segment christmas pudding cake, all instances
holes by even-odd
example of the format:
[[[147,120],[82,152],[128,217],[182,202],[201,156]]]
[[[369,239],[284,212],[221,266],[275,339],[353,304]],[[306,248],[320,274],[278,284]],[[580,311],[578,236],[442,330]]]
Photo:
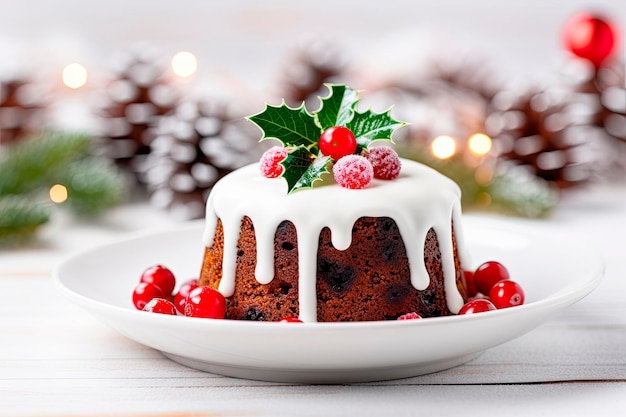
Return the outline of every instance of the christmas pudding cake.
[[[250,165],[228,174],[214,186],[207,202],[204,241],[206,247],[199,283],[219,290],[227,299],[226,319],[278,321],[288,318],[309,322],[389,320],[414,312],[425,318],[457,313],[466,300],[467,296],[461,264],[464,258],[462,247],[460,189],[454,182],[424,165],[399,158],[389,146],[375,146],[372,142],[391,141],[391,133],[406,124],[395,120],[388,113],[360,112],[356,110],[357,92],[346,86],[330,85],[330,96],[321,99],[321,109],[311,114],[302,106],[294,110],[283,103],[280,107],[267,106],[264,111],[248,118],[263,130],[263,139],[278,139],[284,146],[268,149],[258,164]]]

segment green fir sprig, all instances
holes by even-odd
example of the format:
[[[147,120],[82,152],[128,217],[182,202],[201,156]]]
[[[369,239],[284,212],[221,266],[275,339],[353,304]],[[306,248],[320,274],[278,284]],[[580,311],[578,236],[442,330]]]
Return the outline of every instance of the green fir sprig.
[[[59,205],[69,208],[78,215],[94,215],[122,201],[125,197],[127,190],[126,180],[118,170],[106,161],[91,154],[91,138],[87,135],[56,132],[47,132],[40,135],[25,139],[15,144],[0,147],[0,244],[25,238],[32,234],[42,225],[49,221],[53,204],[47,195],[52,185],[59,184],[66,188],[68,196],[66,201]]]
[[[383,113],[376,113],[369,110],[360,113],[356,108],[358,101],[358,91],[344,85],[326,84],[331,93],[326,97],[320,98],[321,104],[319,110],[310,113],[305,109],[304,101],[300,107],[291,108],[283,101],[279,107],[267,104],[263,111],[247,118],[261,129],[263,134],[261,140],[273,139],[280,141],[287,150],[287,156],[281,163],[284,169],[281,176],[287,181],[288,193],[311,187],[327,173],[334,162],[332,157],[321,154],[319,144],[320,137],[326,129],[336,126],[346,127],[352,131],[357,143],[356,154],[360,154],[369,147],[372,142],[378,140],[387,140],[392,142],[392,135],[396,129],[406,125],[407,123],[394,120],[390,115],[390,109]]]

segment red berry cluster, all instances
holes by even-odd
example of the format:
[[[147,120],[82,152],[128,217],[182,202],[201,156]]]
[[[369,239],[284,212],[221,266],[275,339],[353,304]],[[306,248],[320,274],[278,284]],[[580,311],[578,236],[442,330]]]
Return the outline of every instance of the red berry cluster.
[[[156,265],[145,270],[141,276],[139,284],[135,288],[132,295],[132,300],[135,307],[140,310],[161,314],[176,315],[180,314],[185,316],[222,319],[225,317],[226,301],[222,294],[217,290],[203,286],[198,286],[197,280],[190,280],[182,284],[177,293],[173,292],[176,285],[175,275],[167,268],[161,265]]]
[[[524,304],[524,292],[521,286],[510,279],[510,275],[507,269],[501,263],[494,261],[489,261],[482,264],[474,271],[464,271],[464,274],[470,299],[460,310],[457,314],[470,314],[512,307]]]
[[[396,152],[391,148],[384,146],[378,146],[362,152],[362,154],[356,154],[358,148],[356,139],[351,130],[342,126],[334,126],[325,130],[321,135],[319,141],[320,154],[333,158],[333,175],[336,182],[343,187],[351,189],[361,189],[366,187],[373,178],[385,180],[392,180],[398,177],[401,169],[401,162]],[[278,145],[267,150],[261,158],[260,165],[261,173],[268,178],[275,178],[283,174],[283,167],[279,164],[287,157],[287,151]]]

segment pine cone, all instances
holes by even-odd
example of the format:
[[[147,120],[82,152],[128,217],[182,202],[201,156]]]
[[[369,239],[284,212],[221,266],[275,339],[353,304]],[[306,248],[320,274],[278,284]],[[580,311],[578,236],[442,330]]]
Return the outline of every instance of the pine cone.
[[[161,119],[157,131],[157,136],[152,143],[152,151],[143,165],[151,203],[159,208],[169,210],[175,218],[190,219],[203,217],[206,199],[210,190],[219,179],[233,170],[258,159],[260,155],[254,151],[258,135],[251,124],[241,117],[235,118],[231,116],[225,105],[203,102],[183,102],[169,115]]]
[[[494,147],[499,158],[512,161],[529,169],[537,176],[551,182],[562,190],[585,182],[591,178],[591,163],[583,149],[588,143],[583,129],[575,124],[567,101],[554,92],[536,90],[525,94],[519,95],[509,91],[503,91],[495,96],[493,102],[493,110],[486,120],[486,126],[494,141]]]
[[[338,50],[330,45],[319,41],[315,41],[295,51],[285,65],[282,84],[285,90],[282,96],[287,104],[294,107],[298,106],[304,101],[308,109],[310,105],[319,105],[318,96],[326,94],[324,83],[336,83],[344,72],[345,65]],[[317,110],[316,107],[308,110]]]
[[[0,144],[11,143],[40,132],[44,129],[45,119],[45,104],[41,99],[42,95],[37,86],[32,82],[26,79],[20,78],[15,78],[6,80],[0,80]]]
[[[590,121],[591,125],[602,129],[609,138],[615,139],[626,142],[626,82],[625,77],[624,64],[616,61],[614,64],[600,68],[596,73],[589,72],[589,76],[580,83],[577,89],[579,92],[588,94],[592,96],[591,105],[592,108]]]
[[[149,52],[134,53],[130,52],[121,56],[116,64],[115,78],[109,83],[103,105],[99,112],[103,123],[103,136],[100,141],[104,149],[104,153],[133,174],[138,175],[137,179],[143,183],[143,179],[138,174],[138,169],[146,155],[150,153],[150,145],[155,137],[155,127],[160,117],[172,110],[178,101],[178,95],[173,86],[168,84],[165,78],[165,69],[159,65]]]

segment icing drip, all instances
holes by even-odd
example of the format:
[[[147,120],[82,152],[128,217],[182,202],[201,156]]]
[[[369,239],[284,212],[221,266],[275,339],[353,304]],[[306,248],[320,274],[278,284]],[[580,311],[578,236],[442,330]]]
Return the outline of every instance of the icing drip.
[[[339,250],[346,250],[351,244],[353,226],[360,217],[390,217],[396,222],[405,245],[410,267],[412,285],[419,290],[427,288],[430,280],[424,262],[424,246],[428,230],[433,227],[439,239],[448,308],[455,313],[463,306],[463,300],[457,289],[452,238],[452,222],[457,225],[455,231],[458,251],[462,262],[466,261],[461,230],[460,189],[452,180],[421,164],[403,159],[401,175],[394,181],[373,180],[366,189],[350,190],[334,184],[324,185],[287,195],[285,181],[280,178],[270,179],[260,176],[257,163],[228,174],[214,186],[207,203],[205,234],[203,240],[206,247],[212,245],[218,217],[222,221],[224,232],[224,255],[219,290],[226,298],[234,293],[238,237],[242,219],[247,215],[254,225],[257,244],[257,261],[255,273],[258,282],[265,284],[272,280],[274,272],[274,238],[277,227],[283,220],[292,221],[297,231],[299,267],[299,297],[300,319],[305,322],[316,322],[316,279],[318,243],[321,230],[325,227],[330,228],[332,244]]]

